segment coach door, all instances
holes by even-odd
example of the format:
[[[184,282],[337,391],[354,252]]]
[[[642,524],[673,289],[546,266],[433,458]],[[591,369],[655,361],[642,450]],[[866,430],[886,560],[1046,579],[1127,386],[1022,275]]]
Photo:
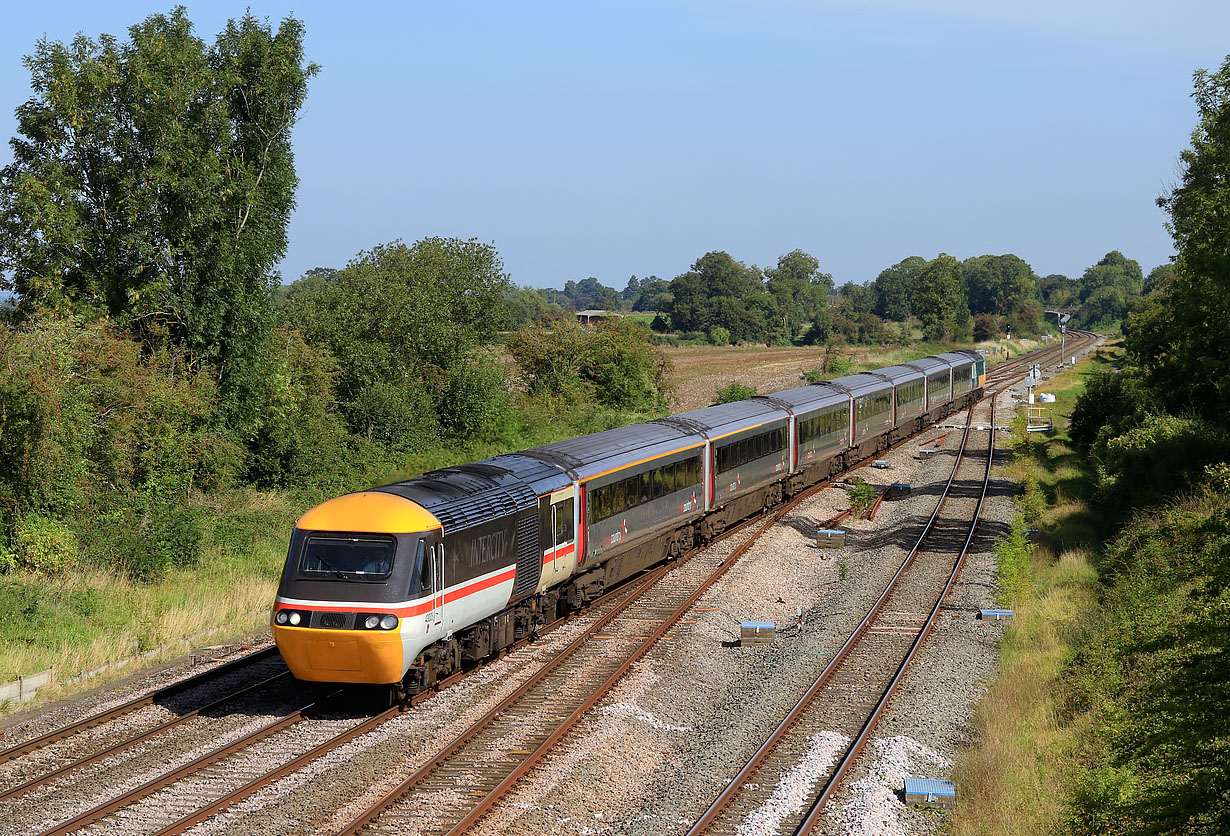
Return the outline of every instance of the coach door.
[[[431,568],[432,605],[427,617],[428,624],[440,624],[442,619],[444,600],[444,545],[442,541],[430,548],[429,553]]]

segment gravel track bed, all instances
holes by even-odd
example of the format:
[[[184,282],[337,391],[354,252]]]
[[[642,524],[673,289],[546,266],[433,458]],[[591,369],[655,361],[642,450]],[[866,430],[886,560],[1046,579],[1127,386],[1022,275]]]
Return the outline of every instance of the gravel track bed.
[[[217,655],[208,661],[195,661],[188,655],[156,668],[140,672],[117,683],[110,683],[80,694],[59,700],[43,707],[21,711],[0,723],[0,745],[7,749],[18,746],[42,735],[119,706],[138,697],[146,695],[272,645],[274,640],[267,628],[238,642],[236,651]],[[187,694],[177,695],[174,709],[180,706],[179,700],[192,694],[202,694],[197,700],[197,705],[209,702],[209,693],[223,694],[223,690],[211,691],[201,689],[233,687],[233,674],[223,679],[204,683]]]
[[[769,758],[750,777],[749,785],[708,829],[715,834],[741,834],[791,832],[798,826],[823,777],[827,781],[839,756],[856,736],[901,665],[952,572],[980,494],[986,462],[986,432],[971,432],[967,449],[933,532],[903,572],[868,630],[799,717],[798,723],[778,742]]]
[[[246,687],[287,671],[280,657],[274,656],[209,679],[185,692],[172,695],[163,702],[151,704],[81,731],[69,737],[32,751],[0,765],[0,791],[12,789],[38,777],[49,774],[79,760],[101,752],[120,742],[151,730],[191,711],[208,705]],[[122,705],[123,700],[110,705]]]
[[[938,833],[944,818],[938,811],[911,808],[904,803],[902,788],[906,777],[951,778],[952,760],[961,747],[974,743],[971,721],[975,706],[998,668],[998,646],[1005,628],[998,622],[977,620],[977,610],[995,605],[996,591],[993,543],[1008,532],[1015,511],[1016,484],[993,472],[979,527],[963,569],[946,601],[944,613],[904,677],[900,689],[879,722],[872,745],[868,747],[829,806],[827,819],[817,831],[826,834],[913,836]],[[1015,406],[1009,390],[997,397],[997,422],[1002,426],[1010,422]],[[1003,462],[1006,433],[998,433],[996,463]]]
[[[300,706],[303,697],[293,680],[281,680],[270,689],[261,689],[179,726],[100,762],[73,770],[25,794],[0,804],[0,833],[38,833],[120,795],[264,726]]]
[[[847,492],[833,487],[807,499],[766,533],[726,575],[702,597],[688,617],[696,622],[672,630],[675,641],[662,643],[643,658],[543,765],[534,770],[474,832],[488,834],[513,832],[654,834],[683,832],[746,761],[861,620],[917,538],[951,469],[960,433],[949,433],[938,456],[919,461],[916,451],[945,431],[929,431],[881,457],[891,461],[888,470],[860,467],[854,474],[876,485],[911,481],[912,493],[882,503],[875,522],[846,518],[846,549],[822,552],[814,547],[815,527],[849,505]],[[774,645],[735,647],[740,620],[774,620],[782,628]],[[795,632],[796,608],[803,608],[804,631]]]
[[[191,834],[274,834],[333,833],[402,781],[564,649],[578,635],[623,598],[617,595],[569,621],[543,638],[471,673],[463,680],[419,706],[314,761],[302,769],[190,830]],[[711,548],[724,556],[751,533],[739,532]],[[690,563],[675,571],[689,571]]]
[[[731,549],[724,544],[722,548],[706,549],[657,581],[594,638],[580,647],[568,660],[514,704],[504,709],[500,717],[430,774],[407,796],[382,815],[371,832],[384,833],[420,832],[454,825],[470,812],[476,799],[488,793],[523,761],[524,757],[558,728],[561,720],[573,712],[637,650],[646,636],[652,632],[711,576]]]

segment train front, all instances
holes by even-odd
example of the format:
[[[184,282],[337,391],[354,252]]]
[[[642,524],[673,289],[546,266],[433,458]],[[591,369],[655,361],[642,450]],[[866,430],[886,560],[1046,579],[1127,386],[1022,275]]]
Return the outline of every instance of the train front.
[[[304,681],[383,684],[397,683],[423,648],[438,637],[430,634],[434,601],[430,585],[431,570],[424,555],[440,540],[441,522],[416,503],[389,493],[370,491],[340,496],[313,508],[297,521],[273,611],[272,628],[275,641],[293,676]]]

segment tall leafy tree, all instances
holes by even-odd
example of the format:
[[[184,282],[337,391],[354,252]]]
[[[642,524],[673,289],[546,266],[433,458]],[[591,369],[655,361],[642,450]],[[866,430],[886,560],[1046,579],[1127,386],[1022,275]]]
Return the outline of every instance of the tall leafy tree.
[[[972,314],[987,313],[1003,316],[1022,310],[1038,298],[1037,280],[1029,264],[1015,255],[1007,254],[998,256],[986,255],[966,259],[962,264],[962,275],[965,280],[970,310]]]
[[[970,314],[960,273],[960,263],[951,255],[941,254],[929,263],[918,273],[911,291],[913,313],[921,321],[927,339],[946,340],[967,336],[970,332]]]
[[[1173,408],[1191,409],[1224,422],[1230,411],[1230,355],[1226,342],[1230,329],[1230,223],[1230,122],[1230,56],[1215,73],[1204,70],[1196,72],[1194,97],[1200,116],[1189,147],[1181,153],[1181,181],[1158,202],[1170,215],[1169,227],[1178,252],[1174,273],[1160,285],[1149,326],[1129,330],[1128,347],[1144,366],[1150,380]]]
[[[834,284],[831,274],[821,272],[817,258],[799,248],[779,257],[776,267],[765,269],[766,287],[775,299],[782,331],[789,339],[798,336],[802,328],[814,319],[821,308],[827,308],[827,297]]]
[[[1129,309],[1139,298],[1143,288],[1143,274],[1139,263],[1125,257],[1120,251],[1112,251],[1086,270],[1080,280],[1080,293],[1081,305],[1074,318],[1073,324],[1079,327],[1100,328],[1125,318]]]
[[[903,321],[911,314],[911,290],[919,275],[926,265],[926,260],[918,256],[911,256],[881,272],[872,285],[875,295],[875,313],[883,319]]]
[[[776,301],[764,288],[761,271],[737,261],[725,252],[710,252],[698,259],[689,272],[680,275],[671,282],[669,307],[663,309],[669,314],[672,325],[678,331],[706,331],[714,327],[726,328],[733,340],[760,340],[765,339],[768,323],[777,321]]]
[[[96,40],[79,35],[70,45],[42,40],[24,62],[31,73],[34,95],[17,110],[19,135],[11,141],[14,159],[0,174],[0,266],[24,307],[42,306],[115,319],[151,340],[167,335],[224,369],[224,382],[252,373],[271,321],[275,266],[285,252],[296,184],[290,135],[317,67],[304,61],[302,21],[287,17],[276,30],[249,14],[229,22],[210,47],[196,36],[182,6],[165,15],[157,14],[130,28],[126,42],[104,34]]]
[[[396,447],[414,449],[434,439],[437,415],[447,432],[462,436],[475,434],[493,414],[488,404],[474,401],[475,392],[497,398],[503,389],[493,367],[480,356],[481,347],[491,344],[507,320],[506,299],[513,287],[493,246],[470,240],[427,238],[409,246],[397,241],[360,254],[330,282],[292,290],[286,308],[288,320],[313,344],[325,345],[338,360],[337,392],[352,431]]]

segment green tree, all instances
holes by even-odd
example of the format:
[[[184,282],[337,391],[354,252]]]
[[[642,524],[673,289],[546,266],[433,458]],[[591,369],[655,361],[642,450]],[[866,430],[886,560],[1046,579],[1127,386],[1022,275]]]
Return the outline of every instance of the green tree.
[[[827,308],[827,296],[833,287],[832,275],[820,271],[818,259],[802,250],[797,249],[779,257],[777,267],[765,269],[766,288],[774,297],[782,331],[791,339],[798,336],[802,328],[815,318],[817,311],[822,307]]]
[[[769,323],[778,320],[777,302],[765,289],[761,272],[756,267],[748,267],[724,252],[709,252],[696,261],[690,271],[675,278],[670,285],[670,304],[663,312],[668,313],[673,328],[680,332],[708,331],[713,326],[727,328],[733,341],[760,341],[766,339]]]
[[[549,329],[543,326],[531,326],[509,335],[506,344],[531,395],[558,398],[573,404],[597,402],[612,408],[640,412],[658,412],[665,408],[670,364],[648,341],[648,331],[623,318],[611,318],[594,328],[581,327],[574,321],[560,321]]]
[[[633,305],[633,310],[638,312],[661,311],[670,306],[671,301],[670,282],[651,276],[641,280],[639,294]]]
[[[969,312],[960,275],[960,265],[954,257],[941,253],[937,258],[927,263],[916,277],[911,292],[913,311],[922,324],[926,338],[934,340],[948,340],[968,336],[971,329]]]
[[[448,397],[455,375],[474,377],[475,351],[493,342],[499,329],[507,323],[506,296],[512,287],[495,247],[471,240],[428,238],[409,246],[397,241],[358,255],[331,283],[301,291],[292,288],[285,311],[289,322],[303,333],[309,343],[326,346],[338,361],[337,392],[352,431],[401,449],[420,449],[433,440],[441,422],[448,433],[476,426],[469,416],[451,414],[464,403]],[[496,402],[480,411],[486,416],[498,414],[503,388],[495,384],[486,391]],[[471,404],[475,387],[469,387],[465,403]]]
[[[505,295],[505,301],[508,311],[509,326],[519,327],[534,321],[547,312],[549,306],[546,293],[541,290],[529,287],[522,287],[509,289]]]
[[[183,6],[166,15],[153,15],[130,28],[127,42],[105,35],[95,40],[80,35],[69,45],[42,40],[25,60],[35,95],[17,109],[19,136],[12,140],[13,160],[0,174],[0,267],[25,308],[40,306],[117,319],[151,340],[168,334],[222,369],[224,383],[256,376],[255,353],[271,323],[275,266],[286,251],[286,230],[297,186],[290,135],[316,67],[303,59],[303,22],[287,17],[276,31],[250,14],[229,22],[211,48],[195,36]]]
[[[1200,70],[1195,75],[1195,99],[1200,116],[1189,147],[1181,154],[1181,182],[1158,202],[1170,215],[1169,227],[1178,252],[1175,273],[1158,290],[1165,316],[1157,319],[1143,345],[1129,338],[1128,348],[1145,367],[1149,380],[1173,408],[1194,410],[1224,422],[1230,411],[1230,353],[1225,342],[1230,331],[1230,226],[1225,222],[1230,209],[1230,194],[1226,185],[1230,178],[1230,56],[1216,73]]]
[[[986,255],[966,259],[962,264],[962,276],[965,280],[970,311],[974,314],[987,313],[1003,316],[1025,309],[1038,298],[1037,280],[1030,266],[1016,255],[1007,254],[998,256]]]
[[[911,313],[911,292],[918,276],[926,265],[926,260],[918,256],[911,256],[882,271],[873,283],[873,288],[876,298],[874,311],[880,318],[896,321],[904,321]]]

